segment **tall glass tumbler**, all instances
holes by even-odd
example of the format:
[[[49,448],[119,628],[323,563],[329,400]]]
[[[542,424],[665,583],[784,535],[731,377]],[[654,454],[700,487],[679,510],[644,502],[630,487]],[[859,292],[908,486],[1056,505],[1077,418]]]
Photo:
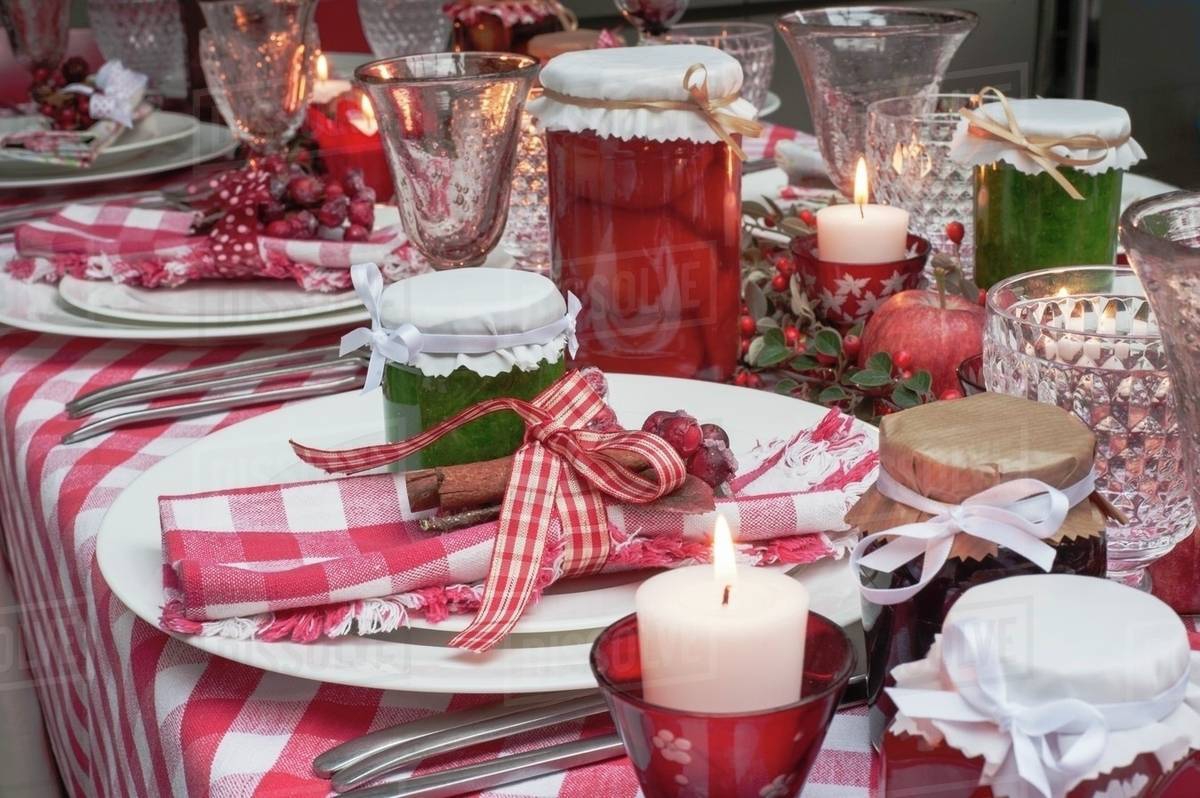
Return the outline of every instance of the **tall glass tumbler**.
[[[1184,443],[1183,452],[1191,484],[1191,494],[1194,505],[1200,508],[1200,192],[1173,192],[1142,200],[1130,206],[1121,217],[1120,239],[1156,313],[1166,350],[1167,363],[1177,399]]]
[[[891,97],[935,94],[954,53],[979,21],[976,14],[964,11],[896,6],[848,6],[797,10],[779,18],[777,25],[802,76],[816,134],[830,179],[847,197],[852,196],[855,165],[865,152],[866,111],[870,102]]]
[[[149,87],[165,96],[176,98],[186,97],[187,91],[187,45],[179,0],[88,0],[89,20],[104,58],[120,60],[125,66],[149,76]]]
[[[960,119],[959,109],[973,106],[973,96],[966,94],[931,94],[883,99],[870,104],[867,111],[866,154],[876,201],[903,208],[909,212],[913,231],[929,240],[935,252],[957,252],[968,277],[973,270],[974,170],[950,159],[950,143]],[[966,231],[960,246],[956,248],[946,235],[946,224],[952,221],[962,222]],[[932,276],[931,260],[926,275]]]
[[[382,58],[446,50],[452,22],[443,12],[441,0],[358,0],[358,11],[364,35],[374,55]]]
[[[423,54],[375,61],[359,67],[354,75],[371,97],[394,181],[402,227],[416,248],[438,269],[480,265],[499,240],[506,221],[512,175],[523,109],[539,64],[531,57],[508,54],[471,52]]]
[[[1110,521],[1107,529],[1109,578],[1140,588],[1149,585],[1145,567],[1168,552],[1196,526],[1183,463],[1183,431],[1158,320],[1135,273],[1124,266],[1075,266],[1031,272],[996,283],[988,293],[983,355],[986,389],[1056,405],[1073,413],[1095,433],[1097,490],[1129,518],[1126,524]]]
[[[295,133],[303,119],[314,84],[315,40],[310,25],[316,4],[315,0],[208,0],[200,4],[208,26],[207,53],[202,52],[202,64],[208,85],[225,100],[217,106],[239,139],[258,152],[270,152],[282,148]]]

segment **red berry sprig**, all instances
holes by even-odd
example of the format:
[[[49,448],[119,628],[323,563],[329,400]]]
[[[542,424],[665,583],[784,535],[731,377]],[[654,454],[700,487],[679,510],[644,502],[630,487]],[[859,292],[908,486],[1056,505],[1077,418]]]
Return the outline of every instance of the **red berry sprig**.
[[[730,439],[725,430],[718,425],[706,423],[702,424],[684,410],[670,411],[659,410],[649,415],[643,424],[642,430],[663,438],[683,459],[689,473],[707,484],[715,490],[726,484],[737,471],[737,462],[730,449]]]
[[[77,55],[65,60],[57,70],[44,65],[33,69],[29,95],[38,106],[39,113],[49,119],[54,130],[75,131],[89,129],[94,122],[90,114],[90,97],[85,94],[61,91],[63,87],[69,84],[88,82],[90,69],[86,60]]]

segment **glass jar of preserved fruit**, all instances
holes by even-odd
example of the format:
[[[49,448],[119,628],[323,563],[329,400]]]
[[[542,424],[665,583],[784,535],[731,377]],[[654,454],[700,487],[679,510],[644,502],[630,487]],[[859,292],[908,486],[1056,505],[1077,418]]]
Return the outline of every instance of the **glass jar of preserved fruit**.
[[[551,60],[542,70],[543,97],[529,103],[531,112],[547,131],[553,271],[561,286],[582,298],[578,332],[584,354],[581,363],[607,370],[724,381],[732,376],[739,346],[736,324],[740,301],[740,244],[741,134],[756,134],[755,109],[737,96],[743,75],[736,59],[710,46],[679,45],[653,48],[616,48],[567,53]]]
[[[574,15],[557,0],[456,0],[443,7],[452,24],[451,44],[453,52],[505,52],[529,54],[528,47],[531,39],[542,34],[574,30],[578,23]]]
[[[1002,580],[968,590],[949,612],[942,634],[925,659],[896,668],[891,696],[900,709],[882,745],[882,798],[1181,798],[1200,794],[1200,654],[1191,652],[1183,622],[1166,604],[1148,594],[1103,579],[1058,575],[1035,575]]]
[[[343,343],[369,342],[380,365],[371,370],[383,384],[387,441],[402,441],[484,400],[511,397],[530,401],[564,374],[578,303],[571,302],[571,309],[550,279],[533,273],[507,269],[473,268],[428,273],[397,282],[383,290],[372,331],[354,331]],[[513,412],[496,412],[475,420],[447,434],[401,464],[404,469],[448,465],[499,458],[513,453],[523,441],[525,425]]]
[[[1016,575],[1052,572],[1102,577],[1106,572],[1105,516],[1091,497],[1094,491],[1094,436],[1086,426],[1060,408],[999,394],[986,393],[957,400],[923,405],[882,418],[880,426],[880,477],[847,514],[847,523],[865,534],[851,558],[860,578],[868,665],[871,740],[878,744],[895,710],[883,691],[893,667],[926,656],[948,612],[970,587]]]
[[[1035,99],[1009,100],[995,90],[984,90],[999,99],[974,109],[966,109],[953,141],[951,155],[957,161],[976,166],[974,221],[976,281],[985,288],[1006,277],[1044,267],[1093,263],[1112,263],[1115,258],[1123,172],[1146,155],[1131,135],[1130,117],[1123,108],[1089,100]]]

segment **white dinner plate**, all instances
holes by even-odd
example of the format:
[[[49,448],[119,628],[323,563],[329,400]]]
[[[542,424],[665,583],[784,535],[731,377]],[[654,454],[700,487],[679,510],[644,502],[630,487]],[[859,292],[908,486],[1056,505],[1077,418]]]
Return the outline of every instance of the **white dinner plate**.
[[[44,163],[25,160],[0,160],[0,178],[44,177],[85,172],[97,169],[108,169],[128,162],[145,151],[193,136],[199,124],[195,117],[175,112],[155,111],[138,121],[133,128],[122,133],[115,142],[103,150],[89,167]]]
[[[73,169],[68,172],[51,175],[12,175],[0,170],[0,190],[22,188],[38,188],[75,185],[129,178],[174,170],[202,163],[228,154],[236,148],[237,142],[230,130],[222,125],[197,122],[190,135],[149,149],[128,160],[105,167],[95,166],[88,169]]]
[[[271,671],[309,679],[375,688],[445,693],[540,692],[587,688],[595,685],[586,660],[590,643],[599,629],[633,610],[633,594],[642,573],[617,577],[575,580],[558,585],[529,611],[505,646],[481,657],[449,648],[446,644],[467,619],[375,637],[349,637],[309,644],[233,640],[224,638],[180,637],[183,641],[211,653]],[[102,522],[97,541],[98,566],[114,593],[139,617],[157,626],[162,601],[160,531],[156,499],[163,494],[202,491],[264,483],[324,478],[324,473],[297,461],[287,442],[293,436],[317,446],[359,445],[382,439],[382,400],[378,393],[364,395],[354,392],[295,403],[209,435],[150,468],[117,498]],[[821,420],[827,409],[776,394],[711,383],[641,376],[610,375],[613,406],[627,424],[637,426],[652,410],[679,405],[679,396],[686,396],[688,410],[701,419],[720,424],[729,432],[736,451],[747,451],[758,442],[788,436]],[[810,588],[813,609],[845,626],[859,620],[859,598],[846,560],[824,562],[798,569],[798,577]]]
[[[81,279],[67,275],[59,282],[59,294],[66,303],[83,312],[136,323],[162,324],[189,323],[209,325],[218,324],[235,324],[292,319],[357,308],[361,302],[352,290],[328,294],[305,291],[292,281],[262,280],[241,282],[201,281],[170,289],[148,289],[105,281]]]

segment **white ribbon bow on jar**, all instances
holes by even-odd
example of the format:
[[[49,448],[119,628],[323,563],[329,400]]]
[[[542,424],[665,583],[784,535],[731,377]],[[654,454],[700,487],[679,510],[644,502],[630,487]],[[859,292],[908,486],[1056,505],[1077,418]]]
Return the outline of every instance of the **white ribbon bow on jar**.
[[[132,127],[134,113],[144,97],[148,79],[146,75],[126,68],[119,60],[109,60],[97,72],[94,79],[95,87],[82,83],[73,83],[64,87],[62,91],[90,96],[89,105],[89,115],[96,120],[109,119],[127,127]]]
[[[939,726],[961,724],[976,731],[980,722],[993,724],[1009,738],[1010,750],[992,782],[1008,785],[1019,779],[1045,798],[1061,798],[1096,767],[1105,752],[1110,732],[1137,729],[1161,721],[1178,709],[1185,700],[1189,677],[1188,668],[1171,688],[1147,700],[1108,704],[1092,704],[1076,698],[1058,699],[1035,705],[1023,705],[1012,701],[1000,653],[999,626],[979,618],[948,626],[939,639],[943,678],[948,679],[950,690],[931,690],[893,687],[885,690],[903,716],[916,720],[937,721]]]
[[[380,304],[384,288],[383,276],[375,263],[355,264],[351,270],[352,282],[371,319],[371,328],[355,328],[340,339],[340,352],[343,356],[363,347],[370,347],[371,351],[363,392],[368,392],[381,384],[385,366],[388,361],[406,365],[414,365],[419,354],[484,354],[517,346],[550,344],[560,335],[567,335],[567,349],[573,357],[577,352],[576,325],[582,302],[573,294],[567,293],[567,312],[561,319],[525,332],[505,334],[438,334],[424,333],[411,323],[405,323],[394,329],[385,327],[381,320]]]
[[[1096,471],[1073,485],[1061,490],[1033,478],[1015,479],[974,494],[959,504],[948,504],[925,497],[902,484],[881,469],[875,487],[884,496],[894,501],[933,516],[925,521],[902,525],[864,536],[854,548],[850,564],[861,580],[861,566],[880,572],[893,572],[920,555],[924,555],[921,579],[911,586],[896,588],[873,588],[860,583],[862,597],[878,605],[898,604],[915,596],[936,576],[948,559],[957,534],[963,532],[1014,551],[1047,572],[1051,571],[1057,551],[1047,541],[1057,534],[1072,507],[1086,500],[1094,490]],[[874,543],[889,538],[889,542],[872,550]]]

